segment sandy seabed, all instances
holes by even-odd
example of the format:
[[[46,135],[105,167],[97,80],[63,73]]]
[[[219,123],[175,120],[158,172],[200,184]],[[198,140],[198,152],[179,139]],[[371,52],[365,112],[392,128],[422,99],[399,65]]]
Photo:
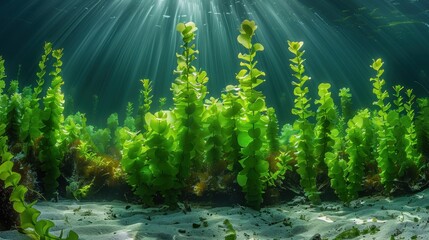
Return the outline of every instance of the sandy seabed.
[[[78,233],[81,239],[95,240],[158,239],[224,239],[227,229],[223,223],[225,219],[229,220],[236,231],[238,239],[333,239],[340,233],[353,227],[363,231],[367,229],[376,229],[371,233],[366,233],[353,239],[391,239],[392,235],[396,239],[429,239],[429,189],[416,194],[396,198],[376,197],[360,198],[347,207],[339,202],[325,202],[320,205],[314,206],[307,203],[300,197],[296,197],[293,201],[283,204],[267,207],[257,211],[238,205],[230,207],[210,207],[201,205],[191,204],[191,212],[186,212],[180,209],[172,211],[162,207],[156,208],[142,208],[141,206],[117,201],[109,202],[92,202],[64,200],[56,203],[48,202],[39,202],[35,207],[42,212],[41,217],[54,221],[56,225],[52,232],[58,236],[61,229],[67,231],[71,229]],[[14,231],[2,231],[0,235],[0,239],[27,239],[26,236]]]

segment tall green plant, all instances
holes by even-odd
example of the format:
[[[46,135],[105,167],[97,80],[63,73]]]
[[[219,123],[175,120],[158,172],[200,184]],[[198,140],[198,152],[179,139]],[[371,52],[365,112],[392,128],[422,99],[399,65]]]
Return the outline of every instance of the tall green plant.
[[[217,172],[219,163],[223,160],[223,141],[224,137],[222,129],[222,124],[224,120],[221,115],[222,109],[222,105],[218,99],[212,97],[206,101],[206,113],[204,119],[203,119],[206,124],[205,127],[208,132],[206,140],[206,164],[209,172],[214,174],[218,174],[220,172]]]
[[[49,74],[52,78],[51,85],[48,89],[46,95],[43,99],[44,107],[41,117],[43,125],[41,129],[42,135],[39,145],[39,152],[38,156],[44,176],[43,180],[44,188],[47,198],[52,198],[57,190],[58,184],[57,179],[60,175],[59,167],[63,156],[63,149],[60,148],[61,142],[62,124],[64,120],[63,112],[64,96],[61,90],[61,87],[64,83],[60,74],[61,72],[62,63],[61,58],[63,54],[62,49],[52,50],[52,57],[54,58],[53,69]]]
[[[343,140],[339,130],[334,127],[328,134],[329,138],[333,141],[334,145],[333,145],[331,150],[325,153],[325,161],[328,168],[328,175],[330,179],[330,183],[331,187],[335,192],[341,201],[345,202],[349,201],[347,186],[346,174],[347,162],[346,155],[342,154],[343,146]]]
[[[377,99],[373,104],[379,108],[375,117],[374,122],[378,129],[377,139],[378,143],[377,150],[377,157],[376,159],[381,172],[380,173],[381,182],[388,193],[392,192],[393,186],[393,182],[397,174],[395,163],[395,137],[393,134],[393,125],[397,123],[398,113],[394,111],[389,111],[391,107],[391,103],[385,103],[385,101],[389,96],[387,91],[382,89],[385,84],[385,80],[382,77],[384,70],[382,67],[384,64],[381,59],[373,60],[371,68],[376,71],[376,76],[370,79],[373,84],[373,92]]]
[[[228,163],[228,169],[235,173],[236,176],[242,169],[239,161],[242,157],[241,152],[241,148],[238,142],[238,133],[239,135],[238,125],[242,111],[242,104],[240,103],[238,94],[239,88],[229,84],[226,88],[226,93],[222,95],[223,105],[223,109],[222,113],[224,120],[222,127],[224,138],[225,136],[223,150],[224,148],[225,158]]]
[[[331,86],[329,83],[321,83],[318,87],[318,91],[319,99],[314,102],[319,105],[317,110],[316,117],[317,121],[315,129],[315,156],[317,160],[318,167],[318,171],[326,171],[330,179],[331,186],[342,201],[347,201],[347,187],[345,177],[345,170],[347,165],[345,157],[341,152],[343,151],[343,146],[341,132],[337,129],[338,117],[335,105],[329,90]]]
[[[360,111],[351,119],[347,123],[348,126],[346,130],[346,148],[345,150],[348,156],[348,160],[346,172],[347,176],[348,186],[347,185],[348,192],[347,201],[355,199],[359,196],[358,194],[362,189],[362,185],[365,175],[365,167],[366,165],[372,157],[371,151],[372,149],[368,147],[368,141],[371,141],[372,133],[372,127],[370,117],[370,113],[367,108]]]
[[[316,172],[317,162],[314,153],[313,140],[314,142],[314,126],[310,123],[309,118],[314,116],[314,112],[310,110],[310,100],[307,96],[309,89],[304,85],[311,79],[305,73],[303,54],[306,51],[300,50],[304,43],[302,42],[294,42],[288,41],[289,50],[295,57],[289,60],[291,61],[290,67],[294,73],[292,74],[298,81],[291,81],[294,88],[293,92],[295,96],[294,102],[294,106],[291,112],[299,118],[293,123],[293,129],[298,131],[300,131],[291,138],[291,143],[294,147],[298,167],[297,171],[300,176],[300,183],[310,201],[316,203],[320,202],[320,194],[318,191],[316,182],[317,170]]]
[[[24,142],[29,143],[30,147],[34,145],[34,141],[41,135],[41,131],[42,123],[41,119],[40,98],[40,94],[42,93],[45,80],[46,70],[46,63],[49,59],[49,55],[51,54],[52,50],[52,43],[46,42],[44,46],[44,51],[38,65],[40,70],[36,73],[37,79],[36,81],[37,85],[33,90],[31,98],[25,105],[22,119],[21,130],[21,140]]]
[[[429,159],[429,147],[429,98],[419,98],[418,100],[417,98],[418,110],[419,108],[418,113],[416,117],[416,129],[417,147],[420,152],[425,156],[425,158]],[[424,166],[424,163],[422,163],[422,166]]]
[[[254,21],[244,20],[241,25],[240,34],[237,38],[238,41],[248,52],[244,54],[240,53],[237,57],[241,60],[240,65],[244,68],[235,76],[239,83],[240,93],[243,109],[243,114],[238,125],[239,129],[238,142],[242,148],[241,152],[243,157],[240,161],[242,168],[237,177],[237,182],[242,188],[246,198],[247,204],[254,209],[259,209],[263,200],[262,197],[265,187],[264,181],[268,176],[269,165],[266,159],[267,155],[266,146],[267,143],[266,134],[268,119],[264,114],[266,110],[265,98],[261,92],[255,89],[265,81],[261,78],[266,74],[255,67],[257,63],[255,59],[257,52],[265,50],[261,43],[252,43],[252,39],[255,34],[257,27]]]
[[[402,90],[405,88],[399,84],[394,87],[394,94],[395,98],[393,101],[396,107],[390,115],[394,116],[389,119],[395,139],[395,164],[397,167],[398,174],[397,178],[411,181],[415,180],[418,175],[417,172],[418,155],[413,146],[416,145],[416,141],[415,136],[409,135],[414,133],[414,115],[412,109],[412,100],[409,99],[404,105],[404,99],[402,96]],[[406,105],[407,109],[406,114],[404,113]]]
[[[154,114],[146,113],[146,121],[148,128],[147,136],[144,141],[141,133],[134,135],[131,139],[126,141],[123,148],[124,153],[121,161],[124,169],[127,174],[127,180],[134,189],[135,193],[142,198],[145,203],[149,205],[153,205],[155,197],[158,193],[163,196],[166,203],[172,207],[176,207],[180,187],[180,183],[177,177],[178,171],[178,163],[174,158],[174,151],[175,145],[173,137],[174,133],[171,129],[171,124],[172,120],[169,112],[161,111]]]
[[[349,88],[341,88],[339,92],[340,101],[341,109],[341,115],[343,119],[344,122],[346,122],[350,119],[351,119],[353,115],[352,104],[352,96]]]
[[[23,102],[21,94],[17,92],[14,92],[9,98],[9,99],[6,111],[6,135],[8,136],[9,146],[16,144],[19,140],[20,132],[21,132],[22,112],[23,108],[22,104]]]
[[[416,165],[418,169],[422,169],[423,165],[422,160],[422,154],[418,150],[418,145],[416,125],[415,113],[414,108],[415,96],[413,93],[412,89],[407,89],[406,94],[407,98],[405,104],[404,102],[404,107],[407,117],[410,121],[408,126],[406,129],[407,133],[403,136],[406,140],[406,150],[407,158]]]
[[[182,50],[182,54],[177,54],[177,68],[174,73],[178,75],[171,87],[173,93],[174,107],[173,112],[177,121],[174,125],[177,136],[178,145],[176,154],[176,158],[179,162],[179,171],[178,175],[183,184],[189,181],[189,178],[192,171],[200,169],[204,158],[204,134],[202,121],[204,109],[204,99],[207,93],[205,85],[208,79],[206,72],[197,70],[192,64],[195,59],[198,52],[195,48],[195,44],[191,43],[194,41],[197,28],[193,22],[179,23],[176,30],[181,34],[183,43],[181,46]]]
[[[327,164],[328,164],[325,160],[325,156],[327,152],[332,152],[335,141],[332,137],[336,135],[331,135],[331,132],[335,127],[337,123],[337,118],[338,118],[334,102],[331,96],[331,92],[329,90],[331,86],[329,83],[321,83],[318,87],[318,91],[319,99],[315,101],[315,104],[319,105],[317,110],[316,117],[317,122],[315,128],[315,153],[314,155],[316,159],[317,168],[323,171],[327,171]]]

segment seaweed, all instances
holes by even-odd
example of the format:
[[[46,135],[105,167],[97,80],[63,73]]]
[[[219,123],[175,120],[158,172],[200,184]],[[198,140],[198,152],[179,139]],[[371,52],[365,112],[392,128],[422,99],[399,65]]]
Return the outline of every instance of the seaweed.
[[[148,79],[143,79],[139,81],[142,83],[142,90],[140,90],[139,103],[138,110],[138,114],[135,121],[135,130],[143,132],[147,130],[147,126],[145,121],[145,117],[146,113],[150,112],[150,107],[151,109],[153,95],[152,94],[152,83],[153,82]]]
[[[233,240],[237,239],[237,237],[235,229],[234,229],[232,224],[231,223],[228,219],[225,219],[223,222],[224,226],[227,228],[225,238],[223,239],[228,240]]]
[[[266,134],[268,120],[266,112],[265,96],[255,88],[264,82],[262,78],[266,74],[255,67],[257,63],[255,58],[258,51],[263,51],[264,47],[259,43],[252,43],[252,39],[256,31],[257,27],[254,21],[244,20],[241,25],[240,34],[237,38],[238,42],[249,52],[245,54],[239,53],[238,58],[243,61],[239,64],[244,67],[236,76],[239,83],[241,103],[243,107],[243,114],[240,119],[238,127],[239,131],[238,138],[238,142],[241,147],[242,159],[239,161],[243,169],[237,174],[237,182],[242,188],[242,190],[245,194],[247,204],[253,208],[259,210],[263,200],[262,196],[265,187],[264,180],[268,175],[269,168],[269,164],[266,159],[267,155],[266,146],[267,143]]]
[[[297,172],[300,176],[300,183],[305,192],[306,196],[314,203],[320,203],[320,192],[318,192],[317,183],[317,161],[314,155],[314,149],[313,142],[315,137],[314,134],[314,125],[309,120],[310,117],[314,116],[314,112],[310,110],[310,100],[307,96],[309,89],[304,85],[311,79],[305,73],[305,68],[303,64],[305,60],[302,58],[305,51],[300,50],[304,43],[302,42],[294,42],[288,41],[289,50],[295,57],[289,60],[291,61],[290,67],[294,73],[293,75],[298,81],[291,81],[294,88],[293,92],[296,98],[294,100],[294,107],[291,112],[299,118],[293,123],[293,129],[299,131],[291,139],[291,143],[295,149],[295,155],[297,159],[297,163],[298,167]]]
[[[40,162],[42,171],[44,175],[44,190],[47,198],[54,198],[58,185],[57,179],[60,175],[60,164],[64,154],[64,150],[60,148],[61,142],[62,126],[64,119],[63,112],[64,96],[61,90],[61,87],[64,83],[60,74],[62,65],[61,58],[63,54],[63,49],[52,50],[52,57],[54,58],[53,69],[49,74],[52,78],[51,85],[48,89],[46,94],[43,99],[44,107],[43,111],[41,113],[41,117],[43,126],[41,129],[42,135],[38,145],[38,158]]]
[[[181,34],[183,43],[181,47],[183,51],[182,54],[176,54],[177,58],[177,68],[174,73],[178,75],[171,87],[173,94],[174,106],[173,113],[176,120],[174,126],[178,143],[176,150],[176,157],[179,169],[178,176],[184,188],[189,183],[192,170],[196,172],[201,169],[204,158],[204,134],[202,121],[204,109],[204,101],[207,91],[205,84],[207,83],[208,79],[205,71],[199,71],[191,64],[196,58],[197,51],[194,43],[192,43],[195,39],[197,28],[193,22],[187,23],[179,23],[175,29]]]

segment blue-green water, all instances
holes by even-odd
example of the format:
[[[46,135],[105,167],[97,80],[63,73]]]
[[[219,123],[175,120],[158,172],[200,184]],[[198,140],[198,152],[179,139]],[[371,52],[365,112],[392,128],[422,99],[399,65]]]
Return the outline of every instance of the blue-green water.
[[[21,64],[19,79],[22,85],[33,84],[44,41],[52,41],[56,48],[64,48],[64,93],[69,100],[66,112],[85,111],[91,123],[104,123],[108,115],[114,112],[124,113],[127,101],[137,102],[141,78],[149,78],[154,81],[154,96],[171,98],[170,88],[176,63],[175,53],[179,47],[180,38],[175,29],[177,23],[183,21],[194,21],[199,28],[196,41],[200,54],[196,65],[208,72],[209,78],[208,88],[211,96],[219,96],[222,89],[228,84],[236,84],[235,75],[240,69],[237,54],[242,50],[236,40],[240,22],[245,19],[255,20],[258,25],[256,40],[265,45],[265,51],[258,56],[259,68],[267,73],[266,82],[261,88],[267,97],[268,105],[276,107],[281,123],[290,122],[293,99],[291,83],[292,79],[288,60],[291,56],[287,49],[287,40],[305,41],[307,71],[313,80],[310,84],[311,94],[315,96],[319,82],[330,82],[333,86],[333,92],[342,87],[351,87],[355,108],[370,105],[373,100],[369,79],[371,72],[369,65],[373,59],[381,57],[385,62],[387,85],[401,84],[414,89],[417,96],[428,95],[429,85],[429,0],[375,1],[245,0],[204,1],[200,0],[125,0],[119,1],[89,0],[57,1],[51,0],[23,1],[2,0],[0,4],[0,54],[5,58],[8,76],[15,77]],[[98,98],[96,115],[94,111],[94,98]]]

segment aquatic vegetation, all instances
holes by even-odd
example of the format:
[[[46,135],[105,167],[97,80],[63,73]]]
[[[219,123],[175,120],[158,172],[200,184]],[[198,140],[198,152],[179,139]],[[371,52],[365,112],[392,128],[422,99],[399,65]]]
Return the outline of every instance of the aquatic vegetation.
[[[181,180],[177,178],[178,172],[178,163],[174,157],[174,152],[173,150],[175,146],[173,135],[171,128],[171,117],[169,112],[160,111],[153,115],[149,113],[145,116],[148,127],[148,132],[144,144],[146,148],[143,155],[147,160],[146,165],[140,170],[143,175],[143,180],[149,188],[145,190],[144,195],[150,195],[154,198],[154,194],[159,192],[164,198],[165,202],[174,207],[177,203],[177,197],[179,193],[180,186],[179,181]]]
[[[373,235],[380,231],[380,228],[374,225],[372,225],[368,227],[361,230],[357,229],[359,228],[354,227],[345,230],[336,236],[334,239],[335,240],[351,239],[355,238],[359,236],[368,234]]]
[[[127,181],[133,188],[135,193],[141,197],[144,202],[149,205],[153,205],[155,194],[160,193],[163,197],[165,202],[174,208],[177,203],[177,196],[179,195],[180,183],[177,177],[178,171],[178,163],[174,158],[174,149],[175,145],[173,135],[171,128],[171,117],[169,112],[160,111],[154,114],[147,113],[145,118],[148,126],[148,131],[144,140],[142,134],[138,134],[134,136],[129,140],[125,142],[123,150],[123,157],[121,161],[122,166],[127,174]]]
[[[46,70],[47,67],[46,64],[52,51],[52,43],[45,43],[44,51],[38,65],[40,70],[36,73],[37,77],[36,81],[37,85],[33,90],[30,100],[24,102],[24,107],[22,115],[21,128],[21,137],[22,141],[27,143],[30,147],[34,147],[34,142],[41,134],[41,129],[42,125],[40,103],[40,94],[42,93],[45,80]]]
[[[331,85],[327,83],[321,83],[318,87],[318,91],[319,99],[314,102],[319,105],[316,115],[315,140],[315,153],[317,168],[327,173],[330,179],[331,186],[342,201],[347,201],[347,189],[346,182],[344,178],[345,166],[348,164],[340,153],[342,149],[342,142],[340,133],[336,127],[338,118],[336,108],[330,92],[329,90]]]
[[[281,151],[280,146],[278,121],[275,112],[274,108],[271,107],[267,109],[267,114],[268,120],[266,134],[267,132],[267,136],[268,148],[267,147],[268,153],[267,160],[269,164],[269,176],[268,180],[270,185],[276,186],[276,182],[279,182],[279,180],[283,180],[285,173],[288,168],[285,163],[285,154]]]
[[[315,138],[314,155],[316,159],[316,168],[326,172],[327,166],[330,162],[325,159],[326,154],[333,151],[333,147],[335,142],[335,139],[338,135],[331,134],[335,127],[337,123],[337,118],[338,118],[335,104],[331,96],[331,92],[329,90],[331,86],[329,83],[321,83],[318,87],[318,91],[319,99],[315,100],[315,104],[319,105],[316,114],[316,126],[314,130],[315,134]]]
[[[222,95],[223,108],[222,115],[224,118],[222,126],[222,129],[224,137],[224,144],[223,148],[225,160],[227,161],[229,170],[234,173],[235,177],[242,169],[239,161],[242,157],[241,148],[238,142],[238,133],[239,135],[238,125],[242,111],[242,104],[240,103],[238,94],[239,88],[229,84],[226,88],[226,93]]]
[[[265,114],[266,110],[265,98],[261,92],[255,89],[265,80],[260,79],[266,74],[255,67],[257,63],[255,58],[258,51],[263,51],[264,47],[259,43],[252,43],[252,39],[257,28],[255,22],[246,20],[241,23],[240,34],[237,39],[240,44],[249,52],[245,54],[239,53],[238,58],[243,61],[239,64],[244,67],[236,76],[240,89],[239,93],[243,108],[243,114],[240,119],[238,127],[239,131],[238,140],[239,144],[242,148],[241,152],[243,157],[240,161],[242,168],[237,177],[237,183],[241,186],[246,198],[247,204],[253,208],[259,209],[262,202],[262,196],[265,186],[263,179],[267,177],[269,165],[266,159],[267,155],[265,144],[267,144],[266,133],[268,119]]]
[[[348,193],[347,201],[355,199],[358,197],[358,193],[362,190],[362,182],[365,176],[365,167],[366,163],[372,156],[371,152],[372,150],[367,144],[371,138],[371,129],[372,127],[370,117],[370,113],[367,108],[358,112],[353,118],[349,120],[347,124],[346,135],[346,148],[345,150],[348,156],[347,170],[346,168],[348,187],[347,185]]]
[[[193,43],[196,35],[197,28],[193,22],[187,23],[179,23],[176,29],[181,34],[183,43],[181,46],[182,54],[176,54],[177,58],[177,68],[174,73],[178,75],[173,83],[171,89],[173,93],[174,108],[173,113],[175,117],[174,131],[177,133],[176,138],[178,145],[176,149],[176,156],[179,166],[178,178],[185,187],[190,180],[191,171],[197,171],[201,169],[201,165],[204,160],[204,137],[203,125],[204,99],[207,93],[207,89],[205,85],[208,80],[207,75],[205,71],[199,71],[191,64],[197,57],[198,51]]]
[[[353,116],[352,107],[352,96],[349,88],[341,88],[339,92],[340,101],[341,111],[341,116],[343,120],[343,121],[347,122]]]
[[[302,62],[306,61],[302,57],[305,51],[300,50],[304,43],[302,42],[294,42],[288,41],[289,50],[295,57],[289,60],[291,61],[290,67],[294,73],[293,76],[298,80],[297,82],[293,81],[292,84],[294,88],[293,92],[296,97],[294,100],[294,107],[291,112],[299,118],[293,123],[293,129],[299,131],[298,133],[291,138],[291,143],[294,147],[298,167],[297,172],[301,177],[300,181],[301,185],[304,190],[306,195],[312,202],[316,203],[320,202],[320,193],[317,188],[317,172],[316,167],[317,163],[314,154],[314,148],[313,144],[314,138],[313,124],[309,120],[310,117],[314,116],[314,112],[310,110],[310,99],[306,98],[309,91],[308,87],[305,87],[305,83],[311,79],[305,73],[305,68]]]
[[[223,170],[226,170],[226,166],[220,168],[220,165],[227,165],[223,163],[223,141],[222,123],[224,120],[221,114],[222,110],[222,106],[221,102],[217,99],[212,97],[206,101],[206,108],[203,120],[205,124],[205,129],[207,129],[206,139],[205,144],[206,148],[205,153],[206,151],[206,164],[207,170],[211,176],[216,176],[222,173]]]
[[[235,229],[234,229],[232,224],[231,223],[228,219],[225,219],[223,223],[226,228],[227,228],[225,238],[223,239],[228,240],[233,240],[237,239],[237,237]]]
[[[131,116],[133,116],[133,112],[134,110],[133,105],[130,101],[129,103],[128,101],[126,109],[126,114],[125,119],[123,124],[124,126],[125,127],[132,131],[135,131],[135,119]]]
[[[377,140],[379,144],[377,147],[377,161],[378,165],[381,170],[380,175],[382,184],[387,192],[392,192],[394,185],[393,181],[397,178],[401,179],[405,177],[409,180],[414,181],[417,176],[416,163],[420,161],[414,152],[413,148],[416,144],[416,138],[407,133],[407,129],[412,134],[414,128],[411,124],[410,116],[414,117],[409,108],[408,113],[412,115],[402,114],[403,108],[402,98],[399,93],[403,87],[400,86],[394,87],[396,99],[393,101],[397,109],[391,109],[391,103],[384,103],[389,96],[388,92],[382,89],[386,81],[382,77],[384,70],[382,67],[383,63],[381,59],[373,60],[372,68],[376,71],[376,76],[370,79],[373,83],[373,93],[377,96],[377,101],[373,104],[379,107],[377,114],[374,119],[374,123],[378,130],[377,135]],[[410,109],[412,100],[407,105]]]
[[[51,85],[48,89],[46,95],[43,99],[44,110],[41,113],[42,126],[41,131],[42,135],[38,145],[38,158],[40,162],[42,171],[44,175],[44,190],[48,199],[52,198],[57,190],[58,184],[57,179],[60,175],[60,171],[59,167],[64,153],[64,150],[60,148],[61,142],[62,126],[64,119],[63,112],[64,96],[61,90],[61,87],[64,83],[60,74],[62,65],[61,58],[63,54],[62,49],[55,50],[52,50],[51,56],[54,58],[53,69],[49,74],[52,78]],[[49,43],[44,47],[50,48]]]
[[[429,98],[421,98],[416,100],[419,108],[416,119],[416,129],[417,147],[420,152],[427,158],[429,158],[429,148],[427,147],[429,144]],[[421,167],[426,167],[423,162]],[[429,160],[426,160],[426,165],[428,161]]]
[[[151,109],[153,95],[152,94],[152,83],[153,82],[148,79],[143,79],[139,81],[142,83],[142,90],[140,90],[138,113],[137,117],[135,121],[135,129],[142,132],[147,130],[147,125],[145,125],[145,115],[150,112],[150,107]]]
[[[9,137],[8,138],[9,145],[13,145],[17,143],[19,141],[20,129],[21,122],[22,98],[21,94],[17,93],[18,89],[13,89],[15,90],[9,91],[10,93],[8,104],[6,108],[6,130],[5,134]],[[11,89],[13,85],[13,81],[10,86],[11,86],[10,90]]]

